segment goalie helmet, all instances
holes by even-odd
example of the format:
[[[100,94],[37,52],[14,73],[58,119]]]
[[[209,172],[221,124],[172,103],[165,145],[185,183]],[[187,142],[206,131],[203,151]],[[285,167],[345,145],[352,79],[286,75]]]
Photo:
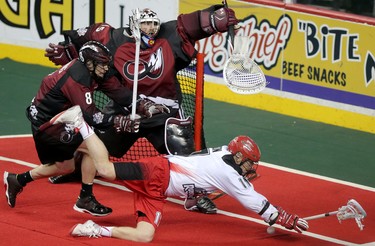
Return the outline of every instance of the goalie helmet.
[[[91,60],[95,66],[98,64],[104,64],[108,65],[112,60],[112,56],[109,50],[106,46],[99,42],[95,41],[89,41],[83,45],[79,51],[79,58],[82,63],[86,64],[87,61]]]
[[[140,12],[139,22],[141,33],[141,38],[144,44],[149,48],[153,46],[155,42],[155,38],[157,35],[160,29],[160,20],[155,12],[148,8],[144,9]]]
[[[240,166],[243,171],[242,175],[246,177],[252,176],[256,174],[256,170],[258,166],[261,155],[260,149],[253,139],[247,136],[238,136],[229,142],[228,148],[229,152],[235,157],[236,163]]]

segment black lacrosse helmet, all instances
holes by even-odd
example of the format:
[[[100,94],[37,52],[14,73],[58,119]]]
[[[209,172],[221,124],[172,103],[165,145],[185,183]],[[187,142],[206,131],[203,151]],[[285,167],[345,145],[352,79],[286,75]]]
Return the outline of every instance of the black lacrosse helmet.
[[[89,41],[83,45],[79,51],[79,59],[82,63],[86,64],[85,63],[90,60],[93,61],[94,65],[101,64],[107,64],[109,65],[112,60],[112,56],[111,53],[107,47],[101,43],[96,41]]]

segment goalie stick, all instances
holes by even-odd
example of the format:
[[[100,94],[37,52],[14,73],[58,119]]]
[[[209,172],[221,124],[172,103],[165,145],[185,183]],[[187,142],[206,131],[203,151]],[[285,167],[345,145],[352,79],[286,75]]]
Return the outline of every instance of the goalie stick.
[[[135,39],[136,47],[135,55],[134,68],[133,90],[132,99],[132,105],[131,120],[135,119],[136,110],[137,92],[138,85],[139,65],[140,45],[140,41],[141,37],[139,21],[140,17],[140,13],[138,8],[132,11],[133,15],[129,17],[130,30],[131,30],[133,38]]]
[[[249,48],[250,50],[250,37],[246,36],[234,36],[234,26],[230,25],[228,28],[228,33],[231,40],[232,51],[233,51],[231,56],[226,62],[224,66],[223,73],[223,78],[226,85],[230,90],[238,94],[255,94],[261,92],[266,86],[268,84],[265,77],[263,72],[259,66],[250,57]],[[225,0],[222,2],[227,9],[228,6],[227,1]]]
[[[232,47],[233,50],[234,42],[234,26],[232,25],[231,24],[228,28],[228,32],[230,40]],[[222,2],[225,8],[228,8],[228,5],[226,0],[222,0],[224,1]]]

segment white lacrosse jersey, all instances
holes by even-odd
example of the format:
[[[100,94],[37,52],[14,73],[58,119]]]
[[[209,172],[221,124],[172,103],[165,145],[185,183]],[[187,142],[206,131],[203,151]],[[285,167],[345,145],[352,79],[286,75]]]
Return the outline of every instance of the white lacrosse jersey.
[[[219,189],[237,200],[246,208],[258,214],[264,207],[268,200],[262,195],[255,191],[253,185],[249,182],[232,167],[224,162],[222,157],[231,153],[227,150],[227,146],[223,146],[218,148],[210,148],[204,153],[195,154],[187,157],[179,156],[168,156],[170,163],[170,182],[166,194],[168,196],[178,196],[189,197],[194,192],[194,188],[199,188],[204,189],[209,192]],[[268,220],[271,214],[278,210],[273,206],[271,204],[261,217],[266,220]]]

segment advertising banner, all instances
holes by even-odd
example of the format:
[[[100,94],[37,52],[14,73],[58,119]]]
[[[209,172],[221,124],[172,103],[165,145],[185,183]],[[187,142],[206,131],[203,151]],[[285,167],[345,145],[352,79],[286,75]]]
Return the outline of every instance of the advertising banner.
[[[61,31],[82,28],[94,23],[105,22],[115,27],[120,27],[128,25],[130,15],[132,10],[138,8],[149,8],[158,10],[163,6],[159,16],[162,21],[167,21],[176,18],[178,13],[178,1],[174,0],[146,0],[142,1],[130,0],[75,0],[54,1],[32,0],[21,0],[17,1],[5,0],[0,0],[0,44],[2,43],[43,49],[47,46],[49,42],[55,43],[61,41],[62,38]]]
[[[269,83],[264,93],[250,96],[237,95],[222,87],[209,84],[210,89],[206,91],[205,95],[211,98],[250,107],[263,109],[274,112],[365,131],[374,132],[375,114],[375,47],[371,45],[375,31],[375,18],[368,22],[357,16],[321,9],[317,10],[306,5],[286,4],[281,1],[260,0],[248,0],[244,1],[228,1],[229,6],[234,9],[242,27],[236,31],[236,35],[249,36],[251,40],[249,56],[259,64],[263,70]],[[223,85],[222,76],[223,67],[231,52],[229,47],[227,33],[220,33],[199,42],[198,47],[199,51],[205,54],[205,73],[209,81]],[[180,13],[206,8],[218,2],[210,0],[204,2],[180,0]]]

